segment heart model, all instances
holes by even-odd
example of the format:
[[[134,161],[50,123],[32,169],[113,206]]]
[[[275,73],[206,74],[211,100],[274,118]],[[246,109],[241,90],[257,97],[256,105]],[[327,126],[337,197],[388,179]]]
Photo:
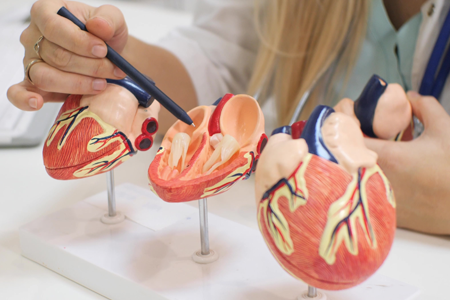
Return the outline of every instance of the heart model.
[[[160,148],[148,171],[148,175],[151,189],[162,199],[169,202],[185,202],[210,197],[225,192],[237,181],[248,178],[252,172],[262,150],[268,138],[264,133],[264,118],[261,110],[256,100],[249,96],[227,94],[210,106],[199,106],[188,112],[196,125],[195,128],[178,121],[169,129],[163,140]]]
[[[50,130],[47,138],[44,144],[43,153],[44,164],[49,175],[54,178],[63,180],[83,178],[110,171],[118,166],[133,155],[139,150],[144,151],[149,150],[153,143],[153,136],[159,127],[157,121],[160,105],[155,101],[149,108],[139,107],[137,97],[152,97],[133,83],[129,78],[117,81],[112,81],[102,93],[97,95],[72,95],[67,98]]]
[[[315,287],[331,290],[338,290],[352,287],[365,280],[377,270],[386,258],[392,245],[396,226],[395,209],[395,199],[390,183],[376,163],[377,155],[365,147],[363,135],[356,120],[352,117],[325,106],[318,106],[300,133],[295,125],[296,132],[292,134],[289,126],[275,130],[259,160],[255,178],[259,228],[272,254],[284,269],[293,276]]]

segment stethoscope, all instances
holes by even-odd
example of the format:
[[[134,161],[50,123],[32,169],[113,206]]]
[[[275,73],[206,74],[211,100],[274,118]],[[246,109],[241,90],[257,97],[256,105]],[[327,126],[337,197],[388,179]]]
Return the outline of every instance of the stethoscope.
[[[419,90],[420,95],[433,96],[438,100],[441,94],[450,71],[450,51],[446,50],[450,35],[450,10],[446,17],[437,39],[425,70]]]
[[[419,94],[428,96],[432,96],[439,100],[445,85],[445,83],[450,72],[450,49],[447,49],[447,45],[450,38],[450,10],[445,19],[437,39],[425,70],[419,90]],[[321,72],[309,89],[303,94],[298,104],[290,121],[290,125],[298,120],[303,109],[308,99],[320,78],[324,72]],[[418,119],[414,118],[415,126],[416,129],[415,136],[420,134],[423,130],[423,126]]]

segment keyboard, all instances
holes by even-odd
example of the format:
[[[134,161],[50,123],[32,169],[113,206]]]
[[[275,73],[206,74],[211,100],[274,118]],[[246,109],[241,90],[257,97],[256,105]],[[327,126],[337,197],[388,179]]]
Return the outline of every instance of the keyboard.
[[[23,48],[19,41],[19,37],[22,31],[26,28],[26,23],[18,27],[16,23],[14,26],[4,26],[0,30],[0,39],[3,43],[0,43],[0,121],[0,136],[12,135],[17,126],[19,121],[25,116],[25,112],[18,109],[9,102],[6,95],[7,89],[13,84],[22,81],[24,74],[22,61],[24,54]],[[29,122],[35,112],[27,113],[27,121]]]
[[[20,34],[28,25],[25,21],[26,17],[20,20],[4,22],[0,22],[0,123],[0,147],[34,146],[40,143],[46,135],[49,125],[54,119],[59,105],[51,104],[44,105],[44,108],[37,112],[25,112],[12,105],[7,98],[7,90],[12,85],[23,81],[24,77],[24,70],[22,61],[24,56],[24,49],[20,42]]]

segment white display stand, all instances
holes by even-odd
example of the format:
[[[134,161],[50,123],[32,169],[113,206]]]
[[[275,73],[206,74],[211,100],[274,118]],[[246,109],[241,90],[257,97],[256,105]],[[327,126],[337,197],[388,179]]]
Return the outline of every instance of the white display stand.
[[[148,300],[155,299],[186,300],[237,300],[244,299],[267,300],[294,300],[307,289],[307,285],[293,278],[280,267],[269,251],[259,231],[209,213],[210,244],[220,255],[220,259],[207,265],[194,263],[191,256],[200,246],[198,210],[189,205],[167,203],[161,200],[150,191],[130,184],[124,184],[116,188],[117,208],[128,217],[120,224],[104,224],[100,220],[107,210],[106,192],[91,197],[72,206],[36,220],[21,228],[20,235],[22,255],[112,300]],[[376,274],[363,284],[351,289],[337,292],[323,291],[329,300],[410,300],[418,293],[418,289],[404,283]]]

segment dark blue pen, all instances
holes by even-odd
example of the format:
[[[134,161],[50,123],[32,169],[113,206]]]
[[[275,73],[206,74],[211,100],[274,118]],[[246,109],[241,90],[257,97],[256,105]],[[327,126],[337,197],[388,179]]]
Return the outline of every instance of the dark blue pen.
[[[177,118],[187,124],[195,126],[192,120],[187,113],[165,94],[151,81],[137,70],[112,48],[105,43],[107,47],[107,53],[106,57],[134,81],[144,90],[147,92],[171,113]],[[69,11],[65,7],[61,7],[57,14],[70,20],[82,30],[87,32],[86,26]],[[140,102],[140,105],[146,107],[150,106],[151,102],[150,97],[149,100],[144,102]]]

